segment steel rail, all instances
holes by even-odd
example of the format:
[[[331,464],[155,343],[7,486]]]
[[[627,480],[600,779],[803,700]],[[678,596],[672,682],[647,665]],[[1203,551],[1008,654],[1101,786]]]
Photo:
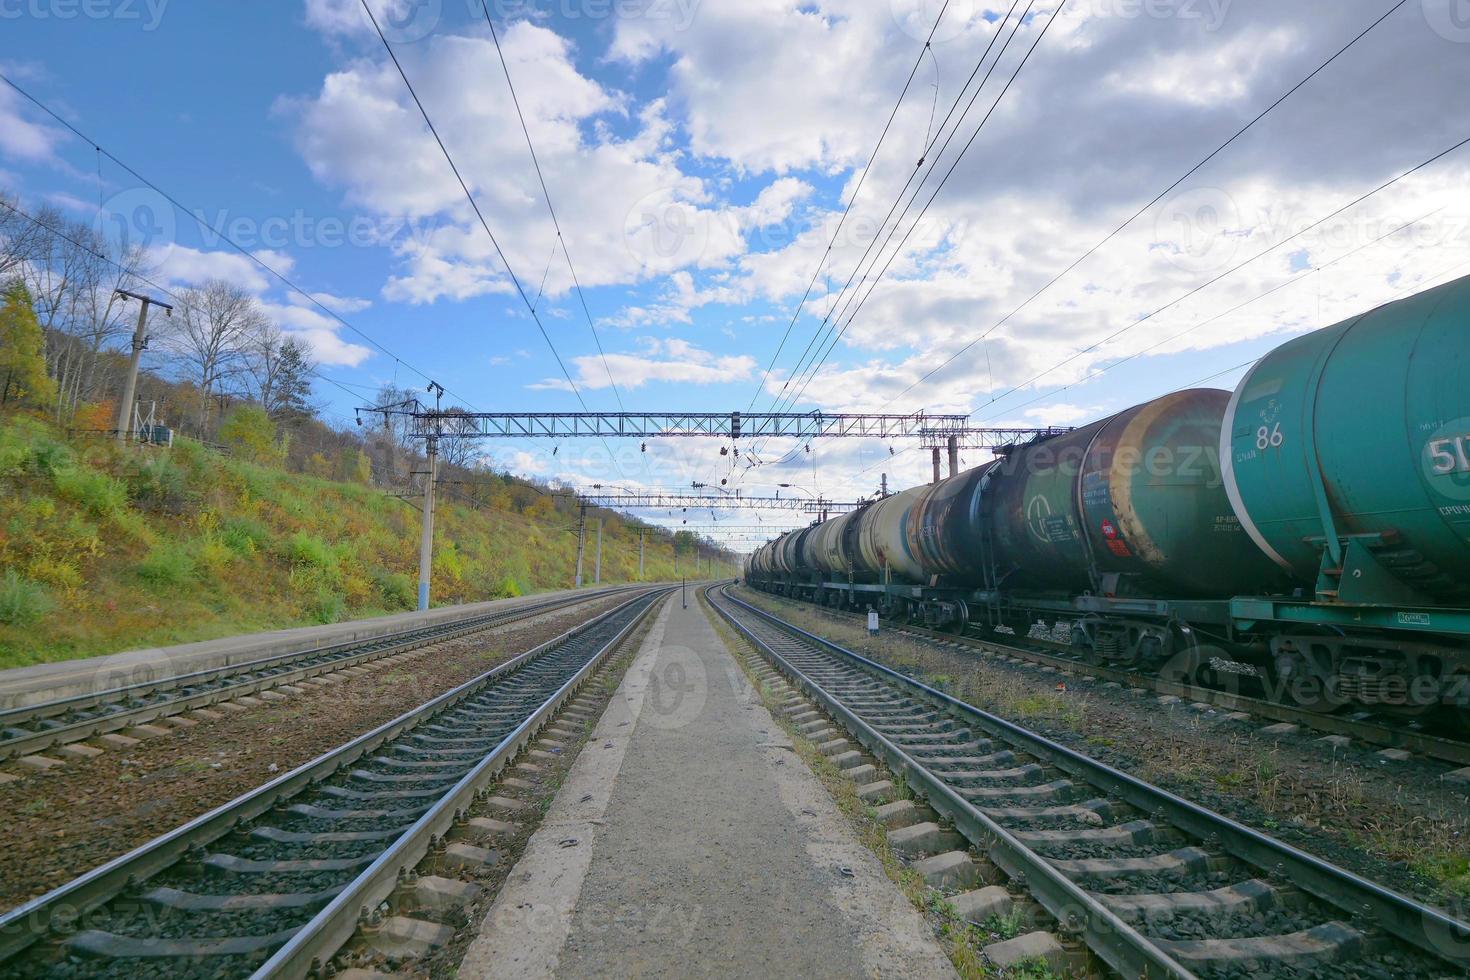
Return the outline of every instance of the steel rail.
[[[615,609],[608,617],[642,601],[645,607],[616,633],[595,655],[512,731],[364,871],[350,883],[253,974],[253,978],[299,977],[317,974],[325,963],[356,931],[361,910],[372,908],[389,896],[404,874],[412,870],[482,794],[485,787],[627,638],[657,604],[657,597],[641,596]],[[671,589],[661,592],[662,597],[673,593]]]
[[[1382,722],[1324,713],[1271,700],[1174,681],[1162,677],[1105,665],[1091,664],[1083,659],[969,635],[948,633],[910,624],[892,622],[892,630],[940,642],[953,642],[993,653],[1013,656],[1044,666],[1050,666],[1137,689],[1236,711],[1247,712],[1273,721],[1297,724],[1327,733],[1348,736],[1378,747],[1404,749],[1423,756],[1459,766],[1470,766],[1470,743]],[[861,620],[861,613],[851,613],[807,602],[819,611]],[[794,602],[802,600],[772,596]]]
[[[873,675],[895,687],[994,732],[1033,755],[1147,813],[1159,815],[1192,836],[1218,844],[1222,850],[1249,865],[1273,870],[1316,898],[1355,917],[1366,914],[1382,929],[1419,949],[1463,968],[1470,967],[1470,925],[1409,897],[1393,891],[967,703],[791,624],[768,612],[728,594],[728,587],[720,588],[721,598],[774,628]],[[1002,867],[1010,874],[1020,875],[1058,921],[1096,937],[1102,945],[1092,948],[1124,975],[1140,975],[1136,969],[1113,962],[1149,956],[1144,949],[1119,949],[1139,935],[1105,908],[1099,919],[1088,896],[1069,907],[1061,899],[1071,897],[1056,879],[1061,877],[1040,858],[880,734],[766,644],[718,603],[711,604],[826,708],[853,726],[859,739],[913,785],[921,787],[933,807],[953,819],[962,834],[989,851],[1000,850]],[[1063,879],[1073,892],[1081,892],[1070,880]],[[1169,959],[1168,969],[1184,969]]]
[[[645,601],[649,604],[632,622],[637,623],[658,598],[673,591],[668,587],[651,589],[497,666],[258,787],[0,916],[0,964],[54,932],[70,928],[75,922],[129,888],[177,864],[182,859],[376,751],[382,745],[592,629]],[[535,729],[523,724],[491,752],[502,764],[508,757],[509,745],[522,746]],[[550,698],[560,705],[568,689],[565,684]],[[373,873],[376,883],[380,862],[375,862],[363,874]],[[605,646],[592,660],[600,661],[615,644]],[[421,829],[422,819],[407,833]],[[445,791],[456,792],[464,781]],[[614,642],[627,635],[623,629]]]
[[[0,762],[201,708],[391,656],[429,645],[508,625],[546,612],[636,590],[636,585],[590,593],[579,593],[441,624],[419,627],[249,660],[0,711],[0,733],[17,731],[28,725],[50,725],[39,730],[0,737]],[[63,720],[69,715],[135,700],[173,690],[184,690],[262,671],[270,673],[187,693],[177,697],[140,704],[73,721]]]

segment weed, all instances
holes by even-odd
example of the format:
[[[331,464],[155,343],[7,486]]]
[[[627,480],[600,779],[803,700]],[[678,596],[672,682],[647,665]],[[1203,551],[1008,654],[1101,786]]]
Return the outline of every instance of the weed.
[[[137,566],[137,574],[146,583],[154,587],[179,587],[190,581],[195,576],[195,560],[180,546],[173,543],[161,543],[154,546]]]
[[[124,483],[103,473],[83,467],[69,467],[55,471],[52,475],[57,494],[63,499],[81,506],[88,512],[99,517],[108,517],[121,512],[127,507],[128,499],[127,487]]]
[[[25,578],[13,569],[7,569],[0,581],[0,623],[17,626],[24,626],[34,623],[52,610],[55,606],[44,585]]]

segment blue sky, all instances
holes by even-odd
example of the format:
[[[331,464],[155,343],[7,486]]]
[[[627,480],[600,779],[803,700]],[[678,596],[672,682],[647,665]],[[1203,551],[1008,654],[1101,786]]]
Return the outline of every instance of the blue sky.
[[[804,410],[963,410],[989,421],[1025,424],[1080,423],[1205,377],[1228,387],[1242,364],[1290,336],[1470,269],[1465,150],[1293,239],[1312,222],[1470,134],[1462,93],[1470,81],[1470,33],[1451,0],[1411,0],[1230,148],[1015,316],[1006,315],[1389,8],[1390,1],[1167,0],[1039,0],[1011,39],[1010,4],[953,0],[825,264],[826,246],[941,5],[930,0],[498,0],[490,5],[607,362],[604,366],[571,283],[478,4],[459,0],[372,0],[399,55],[589,407],[726,411],[747,407],[809,281],[824,269],[756,408],[769,407],[840,291],[923,152],[938,168],[910,213],[915,215],[1041,31],[1047,32],[797,406]],[[128,0],[0,1],[0,66],[18,84],[370,337],[481,410],[572,410],[578,406],[356,0],[221,4]],[[256,291],[276,321],[312,342],[326,376],[364,391],[423,379],[275,281],[105,160],[59,127],[10,91],[0,89],[0,184],[31,204],[52,203],[115,234],[141,207],[158,218],[143,229],[159,279],[179,286],[221,275]],[[785,464],[735,470],[712,443],[668,440],[609,464],[596,445],[490,444],[496,464],[536,476],[661,487],[726,478],[757,494],[785,481],[840,497],[871,491],[884,470],[898,487],[925,479],[927,458],[875,444],[823,442]],[[1003,49],[993,76],[946,150],[943,119],[983,51]],[[332,416],[350,420],[357,399],[326,383],[317,391]],[[771,444],[759,456],[774,461],[793,447]],[[945,372],[909,386],[961,349]]]

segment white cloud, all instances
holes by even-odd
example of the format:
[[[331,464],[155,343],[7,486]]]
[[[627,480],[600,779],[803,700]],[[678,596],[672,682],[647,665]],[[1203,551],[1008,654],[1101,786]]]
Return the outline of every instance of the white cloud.
[[[736,382],[752,378],[756,368],[755,360],[747,355],[717,355],[677,338],[664,339],[644,338],[644,352],[637,354],[608,352],[605,367],[601,356],[595,355],[573,357],[570,361],[577,386],[585,391],[611,387],[613,380],[624,390],[636,389],[652,382],[704,385]],[[570,390],[570,386],[565,379],[553,378],[528,386],[534,389]]]
[[[64,133],[59,129],[49,125],[33,122],[27,118],[22,97],[12,89],[7,86],[0,88],[0,153],[31,163],[53,159],[55,147],[64,139]]]

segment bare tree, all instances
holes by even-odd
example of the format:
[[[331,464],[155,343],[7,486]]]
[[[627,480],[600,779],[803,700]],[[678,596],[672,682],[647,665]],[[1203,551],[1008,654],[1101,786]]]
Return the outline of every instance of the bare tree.
[[[439,426],[438,450],[441,461],[445,464],[468,469],[472,468],[481,455],[479,441],[475,436],[478,428],[474,420],[466,417],[466,410],[457,406],[446,408]]]
[[[19,200],[17,196],[7,191],[0,191],[0,283],[21,275],[25,264],[34,260],[42,230],[36,222],[18,210]]]
[[[263,406],[269,415],[277,421],[295,422],[315,414],[311,401],[311,377],[316,369],[306,345],[299,339],[288,335],[267,319],[249,340],[244,363],[249,381],[249,395]]]
[[[244,289],[222,280],[209,280],[200,287],[185,290],[170,322],[170,329],[162,335],[162,347],[177,358],[179,376],[197,386],[200,397],[198,428],[201,436],[207,436],[211,398],[242,369],[247,346],[268,324],[253,296]]]

